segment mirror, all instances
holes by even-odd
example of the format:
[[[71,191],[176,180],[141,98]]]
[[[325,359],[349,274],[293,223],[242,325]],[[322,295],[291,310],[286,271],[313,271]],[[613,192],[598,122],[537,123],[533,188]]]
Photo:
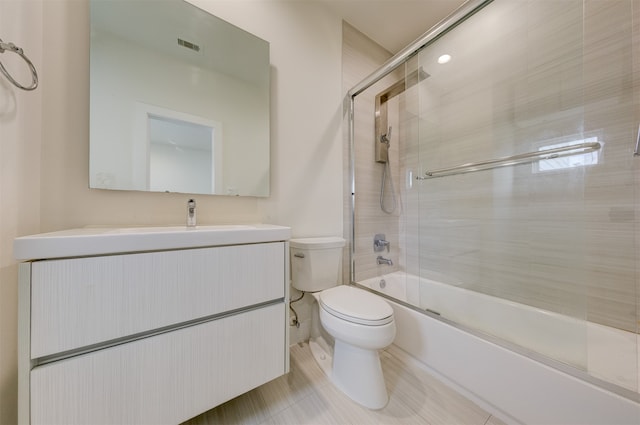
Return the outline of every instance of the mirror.
[[[269,47],[268,43],[182,0],[144,1],[90,0],[91,41],[90,45],[90,188],[245,196],[269,196]]]

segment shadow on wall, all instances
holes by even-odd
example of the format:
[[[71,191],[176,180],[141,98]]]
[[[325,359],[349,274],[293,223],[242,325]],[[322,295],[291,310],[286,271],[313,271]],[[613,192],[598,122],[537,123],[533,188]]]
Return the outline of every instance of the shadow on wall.
[[[325,196],[326,192],[337,191],[340,199],[342,199],[342,178],[335,187],[328,185],[326,180],[322,176],[322,172],[328,173],[341,172],[341,168],[336,170],[326,169],[326,164],[331,162],[331,154],[333,149],[338,149],[342,153],[342,104],[338,104],[330,120],[320,136],[306,145],[313,149],[313,153],[304,155],[309,159],[305,164],[295,165],[306,174],[303,179],[299,177],[289,193],[310,196]],[[315,209],[318,204],[313,202],[303,202],[297,205],[302,209],[297,214],[302,217],[313,217],[317,212],[311,212],[307,215],[304,211],[308,208]],[[319,174],[312,178],[307,174],[315,172]],[[319,236],[317,235],[304,235],[307,236]]]
[[[0,424],[17,424],[17,395],[18,391],[17,384],[17,320],[17,263],[0,269]]]
[[[17,112],[17,104],[15,92],[10,83],[0,76],[0,123],[5,122],[10,122],[15,121],[16,116]]]

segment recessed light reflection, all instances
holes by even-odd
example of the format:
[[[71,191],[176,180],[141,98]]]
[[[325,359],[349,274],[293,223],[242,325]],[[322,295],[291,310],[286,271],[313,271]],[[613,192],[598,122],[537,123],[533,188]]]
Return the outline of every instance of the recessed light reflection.
[[[451,60],[451,56],[447,54],[444,54],[439,57],[437,61],[439,64],[443,64],[447,63]]]

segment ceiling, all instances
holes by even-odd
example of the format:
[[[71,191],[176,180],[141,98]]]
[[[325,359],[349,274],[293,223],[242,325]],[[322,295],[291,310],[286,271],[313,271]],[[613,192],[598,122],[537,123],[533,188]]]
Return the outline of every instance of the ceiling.
[[[393,54],[398,52],[418,38],[433,26],[447,16],[464,3],[464,0],[317,0],[323,4],[353,26]]]

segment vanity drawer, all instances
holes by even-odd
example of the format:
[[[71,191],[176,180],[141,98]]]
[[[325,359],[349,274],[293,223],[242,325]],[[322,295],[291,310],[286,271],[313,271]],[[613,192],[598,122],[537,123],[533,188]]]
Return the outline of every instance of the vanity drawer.
[[[285,242],[268,243],[167,251],[33,262],[31,266],[31,359],[37,358],[148,332],[167,327],[282,298],[285,293]]]
[[[177,424],[273,379],[285,373],[285,324],[286,306],[284,302],[193,326],[40,366],[31,370],[31,423],[83,424]]]

